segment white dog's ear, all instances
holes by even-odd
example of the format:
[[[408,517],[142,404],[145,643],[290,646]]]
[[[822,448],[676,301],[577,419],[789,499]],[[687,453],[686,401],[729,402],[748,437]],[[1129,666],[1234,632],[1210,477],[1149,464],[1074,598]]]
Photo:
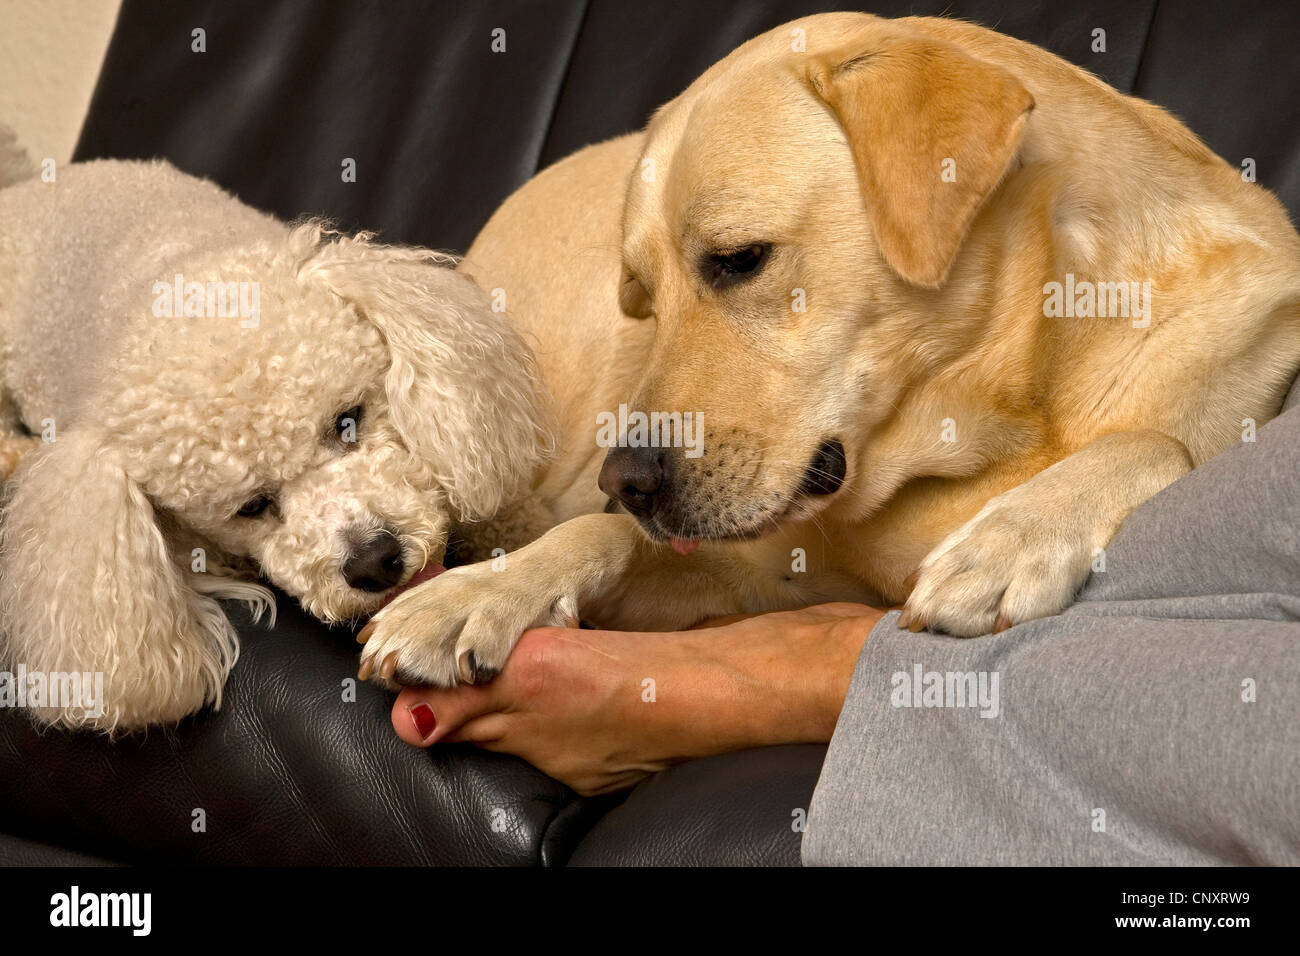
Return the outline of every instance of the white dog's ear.
[[[943,42],[911,34],[886,33],[812,58],[806,77],[817,94],[834,111],[847,135],[877,242],[886,261],[901,278],[920,287],[937,288],[944,283],[977,212],[1007,172],[1018,151],[1034,98],[1010,72]]]
[[[0,659],[8,671],[43,675],[47,696],[60,687],[59,699],[29,700],[34,715],[43,722],[115,732],[175,722],[212,702],[219,706],[224,682],[238,654],[238,638],[217,601],[187,585],[183,571],[175,565],[148,498],[125,472],[118,456],[88,435],[71,430],[29,456],[10,481],[0,531]],[[69,701],[68,687],[78,688]]]
[[[494,311],[489,298],[471,279],[453,270],[454,258],[422,249],[374,244],[364,234],[354,239],[339,239],[322,247],[300,273],[315,273],[338,295],[352,302],[379,331],[387,343],[392,362],[385,383],[392,421],[409,449],[428,463],[452,506],[464,520],[490,517],[532,482],[551,449],[553,429],[545,392],[533,355],[504,312]]]

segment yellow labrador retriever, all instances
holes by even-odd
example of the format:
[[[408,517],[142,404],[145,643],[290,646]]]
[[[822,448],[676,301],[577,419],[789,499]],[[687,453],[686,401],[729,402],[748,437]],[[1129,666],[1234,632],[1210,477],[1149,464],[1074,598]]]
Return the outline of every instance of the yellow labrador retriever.
[[[712,616],[846,600],[906,604],[901,623],[970,637],[1061,611],[1070,601],[1127,515],[1143,501],[1275,415],[1300,363],[1300,240],[1280,205],[1159,108],[1121,93],[1043,50],[964,22],[832,14],[795,21],[745,43],[656,113],[645,132],[584,150],[538,176],[501,207],[469,254],[464,268],[504,300],[533,341],[561,421],[560,451],[528,500],[475,535],[479,551],[558,525],[502,560],[458,568],[401,596],[370,624],[363,668],[405,683],[446,684],[490,678],[526,627],[581,618],[615,628],[676,629]],[[631,514],[602,512],[609,495]]]

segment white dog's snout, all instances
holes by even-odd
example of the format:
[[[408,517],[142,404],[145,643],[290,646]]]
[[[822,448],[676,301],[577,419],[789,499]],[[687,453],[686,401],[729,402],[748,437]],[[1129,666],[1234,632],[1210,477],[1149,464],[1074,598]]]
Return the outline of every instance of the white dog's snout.
[[[340,570],[349,587],[372,593],[382,592],[401,583],[407,572],[407,562],[400,538],[390,528],[382,527],[380,533],[358,538],[350,548]]]

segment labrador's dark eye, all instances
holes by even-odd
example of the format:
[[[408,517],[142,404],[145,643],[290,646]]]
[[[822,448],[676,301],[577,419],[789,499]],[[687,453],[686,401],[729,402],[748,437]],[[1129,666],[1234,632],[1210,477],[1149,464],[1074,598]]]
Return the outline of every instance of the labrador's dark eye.
[[[273,503],[271,497],[264,495],[260,495],[251,499],[238,509],[237,515],[241,517],[250,518],[254,518],[263,514]]]
[[[336,435],[341,442],[355,442],[357,438],[357,433],[364,411],[363,405],[356,405],[339,414],[334,423]]]
[[[768,256],[771,247],[767,244],[757,243],[735,251],[715,252],[708,255],[705,264],[705,273],[711,285],[716,288],[730,285],[751,277],[758,272]]]

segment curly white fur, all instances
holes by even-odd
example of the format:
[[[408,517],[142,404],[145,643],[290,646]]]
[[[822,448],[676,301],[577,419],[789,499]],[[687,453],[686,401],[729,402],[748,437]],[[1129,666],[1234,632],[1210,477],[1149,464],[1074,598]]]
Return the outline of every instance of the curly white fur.
[[[104,711],[96,716],[66,705],[34,711],[43,722],[115,732],[174,721],[221,700],[223,684],[238,655],[238,638],[217,600],[234,598],[273,612],[272,594],[253,579],[259,572],[324,620],[346,620],[373,612],[389,594],[351,587],[342,566],[358,546],[383,533],[398,539],[405,579],[442,554],[451,525],[492,515],[528,486],[545,456],[549,431],[532,354],[474,283],[445,267],[452,259],[426,250],[376,244],[372,235],[339,236],[317,221],[290,227],[165,164],[104,161],[62,168],[53,184],[30,178],[0,191],[0,449],[22,461],[8,483],[0,536],[0,669],[104,674]],[[185,282],[256,283],[261,307],[255,323],[234,315],[158,315],[163,286],[180,275]],[[27,168],[0,129],[0,170],[19,180]],[[361,406],[354,442],[341,440],[335,426],[342,412]],[[257,517],[238,516],[239,507],[262,496],[272,503]]]

